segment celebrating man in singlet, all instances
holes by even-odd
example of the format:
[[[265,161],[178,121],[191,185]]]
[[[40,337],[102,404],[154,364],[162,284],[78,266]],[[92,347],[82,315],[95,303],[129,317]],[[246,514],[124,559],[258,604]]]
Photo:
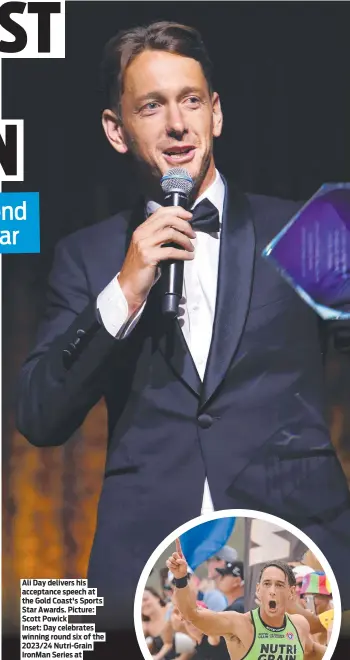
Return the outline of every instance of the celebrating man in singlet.
[[[287,564],[277,561],[266,564],[261,572],[256,592],[260,602],[259,608],[244,614],[233,611],[216,612],[197,608],[193,595],[187,584],[188,566],[181,549],[180,541],[176,540],[176,552],[167,560],[167,565],[174,575],[176,590],[176,602],[183,617],[208,636],[224,636],[231,660],[322,660],[326,647],[314,642],[310,636],[310,627],[306,618],[299,614],[287,615],[288,601],[293,598],[295,587],[295,578],[291,569]]]

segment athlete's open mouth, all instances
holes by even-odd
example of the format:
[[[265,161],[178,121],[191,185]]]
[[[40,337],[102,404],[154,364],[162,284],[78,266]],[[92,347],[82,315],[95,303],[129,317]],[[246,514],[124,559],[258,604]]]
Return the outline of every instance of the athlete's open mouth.
[[[271,610],[275,610],[277,606],[277,604],[275,600],[270,600],[269,603],[269,609]]]

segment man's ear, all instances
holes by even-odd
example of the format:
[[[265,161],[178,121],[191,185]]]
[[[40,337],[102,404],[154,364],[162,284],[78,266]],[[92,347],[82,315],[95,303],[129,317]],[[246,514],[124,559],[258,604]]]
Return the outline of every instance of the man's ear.
[[[128,152],[128,147],[126,143],[124,135],[124,131],[120,120],[117,116],[113,111],[109,109],[105,109],[102,114],[102,123],[104,131],[109,142],[114,149],[119,153],[124,154]]]
[[[212,96],[212,101],[213,123],[213,136],[218,138],[221,134],[223,125],[223,114],[221,109],[221,105],[220,98],[217,92],[214,92]]]
[[[290,589],[290,599],[293,599],[294,601],[296,594],[296,588],[295,586],[291,586]]]

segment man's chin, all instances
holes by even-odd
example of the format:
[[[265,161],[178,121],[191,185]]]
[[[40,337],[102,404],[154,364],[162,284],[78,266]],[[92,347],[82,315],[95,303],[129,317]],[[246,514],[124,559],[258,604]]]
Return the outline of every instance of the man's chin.
[[[199,153],[195,159],[187,163],[181,163],[179,162],[171,164],[162,157],[151,170],[144,166],[143,169],[146,177],[152,190],[156,192],[160,183],[162,176],[166,175],[169,170],[178,167],[182,169],[185,169],[192,179],[194,184],[190,197],[191,200],[196,197],[199,190],[205,178],[208,168],[207,163],[198,163],[198,159]]]
[[[281,612],[282,614],[282,609],[280,605],[275,601],[270,600],[272,601],[267,602],[265,608],[266,613],[271,617],[280,616]]]

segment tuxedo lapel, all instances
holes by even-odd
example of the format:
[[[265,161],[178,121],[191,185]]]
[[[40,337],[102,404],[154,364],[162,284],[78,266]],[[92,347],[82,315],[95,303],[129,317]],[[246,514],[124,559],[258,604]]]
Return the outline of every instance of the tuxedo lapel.
[[[245,196],[225,181],[226,188],[221,235],[217,291],[215,315],[212,338],[200,400],[201,409],[212,396],[222,381],[237,350],[244,327],[248,311],[251,294],[253,274],[255,247],[255,233],[248,202]]]
[[[177,319],[165,319],[159,311],[159,325],[162,329],[161,335],[158,343],[159,349],[177,376],[181,378],[184,383],[199,397],[202,385],[200,378]],[[161,304],[160,299],[158,309],[160,310]]]

